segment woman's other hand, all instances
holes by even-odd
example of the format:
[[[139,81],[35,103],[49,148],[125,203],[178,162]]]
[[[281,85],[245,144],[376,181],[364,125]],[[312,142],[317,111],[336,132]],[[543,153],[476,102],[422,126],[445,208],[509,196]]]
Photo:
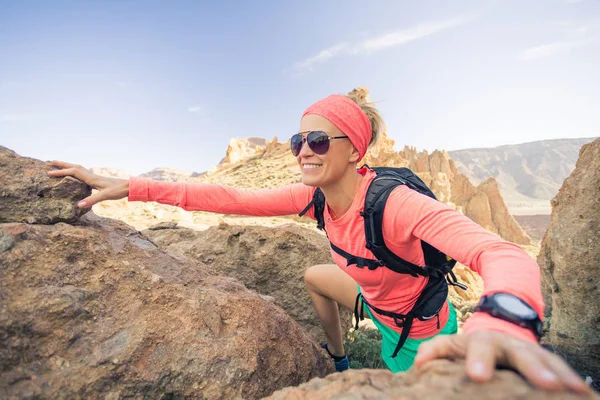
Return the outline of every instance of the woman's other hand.
[[[540,389],[553,391],[570,390],[582,394],[590,394],[591,390],[563,359],[545,349],[537,343],[525,341],[500,332],[480,330],[467,334],[440,336],[421,344],[414,364],[418,368],[428,361],[436,359],[466,359],[466,374],[475,382],[485,382],[491,378],[497,365],[507,367],[517,371],[536,387]]]
[[[78,208],[89,208],[99,202],[106,200],[117,200],[127,197],[129,193],[129,181],[124,179],[109,178],[96,175],[81,166],[60,161],[51,161],[52,165],[62,169],[49,171],[48,176],[55,177],[72,176],[86,183],[98,191],[90,196],[78,202]]]

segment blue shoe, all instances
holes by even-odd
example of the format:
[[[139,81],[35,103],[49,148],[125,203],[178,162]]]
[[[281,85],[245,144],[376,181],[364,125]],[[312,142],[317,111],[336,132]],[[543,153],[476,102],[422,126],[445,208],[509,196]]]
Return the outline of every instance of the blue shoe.
[[[333,360],[335,365],[335,368],[337,372],[342,372],[349,369],[349,360],[346,354],[342,357],[337,357],[335,356],[328,350],[327,343],[322,343],[321,347],[326,350],[329,355]]]

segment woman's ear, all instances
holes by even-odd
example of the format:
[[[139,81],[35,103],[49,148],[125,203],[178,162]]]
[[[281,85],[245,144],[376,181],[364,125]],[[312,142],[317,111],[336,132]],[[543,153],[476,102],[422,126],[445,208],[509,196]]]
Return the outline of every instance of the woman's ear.
[[[352,147],[352,151],[350,155],[349,162],[351,163],[355,163],[359,161],[360,155],[357,149],[353,146]]]

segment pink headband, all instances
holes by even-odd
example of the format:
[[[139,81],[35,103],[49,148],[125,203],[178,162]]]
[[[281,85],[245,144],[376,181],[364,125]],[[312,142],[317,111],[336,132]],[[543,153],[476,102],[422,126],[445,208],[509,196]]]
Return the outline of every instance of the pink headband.
[[[339,130],[349,137],[349,139],[360,154],[360,158],[358,161],[363,158],[366,152],[372,136],[372,127],[369,118],[355,102],[347,96],[334,94],[318,101],[306,109],[302,117],[309,114],[313,114],[321,116],[325,118],[335,125]]]

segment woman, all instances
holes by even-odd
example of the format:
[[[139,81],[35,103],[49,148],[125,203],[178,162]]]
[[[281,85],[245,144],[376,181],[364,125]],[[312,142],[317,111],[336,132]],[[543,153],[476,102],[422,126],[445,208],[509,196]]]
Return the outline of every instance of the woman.
[[[63,169],[49,172],[50,176],[75,176],[100,191],[79,202],[79,207],[87,208],[101,201],[128,197],[129,201],[156,201],[189,209],[231,214],[266,216],[299,214],[310,201],[318,186],[326,197],[325,226],[330,241],[353,255],[368,258],[374,257],[365,247],[364,224],[361,214],[366,189],[376,173],[365,167],[357,169],[357,165],[384,129],[383,121],[375,108],[357,98],[339,95],[332,95],[315,103],[306,110],[301,119],[299,133],[291,138],[291,149],[302,171],[302,183],[266,190],[239,190],[221,185],[156,182],[139,178],[121,180],[96,176],[79,166],[57,161],[54,165]],[[468,377],[476,381],[487,381],[498,364],[516,369],[539,388],[554,390],[570,389],[582,393],[589,393],[589,388],[562,360],[538,345],[535,332],[499,318],[495,307],[502,307],[499,296],[490,311],[484,307],[467,321],[461,334],[456,336],[456,315],[448,302],[440,310],[438,320],[416,320],[411,328],[409,338],[396,358],[390,355],[401,331],[392,318],[372,312],[377,309],[402,314],[410,310],[427,282],[427,278],[395,273],[388,268],[366,269],[347,264],[346,259],[332,251],[332,256],[337,265],[318,265],[307,268],[305,282],[328,339],[326,349],[340,370],[347,368],[338,303],[353,311],[357,295],[360,291],[369,304],[363,309],[383,333],[382,355],[392,372],[406,370],[414,363],[418,367],[427,361],[438,358],[465,358]],[[425,265],[420,244],[423,240],[479,273],[485,282],[484,299],[494,299],[498,294],[510,300],[504,305],[509,309],[516,304],[537,316],[543,315],[539,267],[522,249],[497,237],[449,207],[403,186],[398,186],[390,195],[384,212],[383,231],[387,246],[401,258],[417,265]],[[307,214],[314,218],[314,211]]]

